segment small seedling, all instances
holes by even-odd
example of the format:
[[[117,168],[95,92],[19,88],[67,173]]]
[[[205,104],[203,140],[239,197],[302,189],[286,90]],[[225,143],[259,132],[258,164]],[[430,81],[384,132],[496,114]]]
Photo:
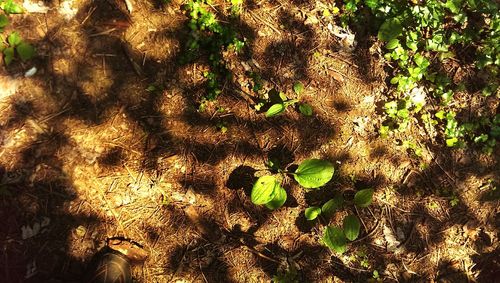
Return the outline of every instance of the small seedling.
[[[348,241],[354,241],[359,237],[361,225],[359,219],[354,215],[349,215],[344,218],[342,228],[337,227],[333,226],[327,226],[325,229],[322,240],[329,248],[335,251],[340,254],[344,253],[346,250],[346,246]],[[372,201],[373,191],[372,189],[364,189],[359,191],[355,194],[353,202],[356,206],[361,207],[366,207],[370,205]]]
[[[330,181],[333,176],[334,168],[332,164],[326,160],[314,159],[307,159],[302,162],[294,172],[278,170],[279,175],[278,176],[282,178],[287,175],[292,175],[297,182],[303,187],[307,189],[315,189],[323,186]],[[287,196],[286,191],[282,188],[281,183],[275,175],[266,175],[259,178],[254,184],[251,193],[251,201],[255,204],[260,205],[264,205],[270,209],[276,209],[280,207],[285,203]]]
[[[7,66],[14,60],[16,54],[22,61],[26,61],[32,58],[35,54],[35,48],[31,45],[22,39],[18,32],[12,32],[7,38],[7,43],[0,42],[0,52],[2,52],[4,56],[4,61]]]

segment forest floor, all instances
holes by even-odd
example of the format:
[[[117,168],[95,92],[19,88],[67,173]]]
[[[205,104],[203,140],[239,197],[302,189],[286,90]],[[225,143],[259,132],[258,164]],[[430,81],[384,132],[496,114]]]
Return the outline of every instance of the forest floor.
[[[136,1],[131,16],[108,1],[45,1],[50,8],[46,13],[28,13],[13,16],[10,28],[17,30],[38,49],[36,58],[26,63],[18,61],[0,70],[0,239],[2,246],[0,282],[78,282],[87,263],[107,237],[122,236],[140,242],[149,253],[148,261],[132,270],[137,282],[268,282],[276,275],[285,273],[298,282],[364,282],[370,280],[388,282],[494,282],[500,268],[498,236],[500,221],[496,187],[499,181],[498,149],[489,156],[471,149],[450,149],[417,129],[410,129],[397,138],[381,139],[377,133],[386,75],[373,49],[374,38],[357,36],[358,47],[351,51],[330,30],[327,23],[312,16],[320,12],[319,2],[281,1],[247,2],[234,27],[246,40],[245,55],[228,58],[228,69],[233,72],[217,102],[198,112],[198,103],[205,92],[203,71],[208,69],[205,59],[186,64],[178,63],[189,31],[180,1],[162,5],[153,1]],[[289,165],[311,158],[327,159],[335,165],[335,176],[323,189],[306,192],[288,179],[283,183],[289,198],[283,207],[273,211],[252,204],[249,193],[269,156]],[[250,71],[261,74],[264,88],[276,88],[312,106],[314,114],[307,118],[291,107],[281,116],[269,118],[255,111],[252,101],[241,92],[249,87],[244,73]],[[346,207],[329,220],[306,221],[303,211],[309,206],[320,205],[340,191],[347,196],[364,187],[375,190],[373,204],[365,209]],[[350,244],[342,256],[331,251],[320,241],[326,224],[340,224],[346,214],[357,214],[362,221],[361,239]],[[401,140],[414,140],[423,151],[420,158],[401,145]],[[210,9],[223,16],[229,4],[215,2]],[[291,90],[297,80],[306,86],[299,98]],[[59,7],[68,2],[73,9],[63,13]],[[34,76],[23,76],[32,67],[38,68]]]

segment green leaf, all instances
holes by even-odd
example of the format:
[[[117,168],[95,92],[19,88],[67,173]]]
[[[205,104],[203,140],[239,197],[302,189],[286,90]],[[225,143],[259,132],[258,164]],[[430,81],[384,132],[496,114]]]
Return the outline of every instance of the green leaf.
[[[357,217],[353,215],[348,215],[350,216],[345,217],[343,221],[343,225],[344,233],[347,239],[351,241],[353,241],[358,238],[360,230],[360,222]]]
[[[403,29],[401,24],[399,20],[394,18],[390,18],[392,19],[387,19],[380,27],[378,34],[379,41],[380,40],[388,42],[396,38],[401,34]]]
[[[347,241],[343,231],[339,228],[337,227],[327,226],[325,229],[322,240],[329,248],[335,251],[340,254],[344,253],[346,250],[346,245]]]
[[[7,16],[2,14],[1,16],[0,14],[0,28],[4,28],[5,27],[9,24],[9,20]]]
[[[19,55],[19,56],[22,61],[26,61],[34,57],[34,56],[36,52],[34,47],[28,43],[27,43],[23,41],[17,45],[16,50]]]
[[[298,95],[300,95],[304,89],[304,85],[300,82],[296,82],[293,86],[293,88],[294,92]]]
[[[368,206],[372,203],[373,191],[374,193],[373,189],[364,189],[357,192],[354,197],[354,204],[357,206],[362,207],[366,207]]]
[[[323,214],[327,217],[331,217],[334,213],[336,210],[340,209],[343,203],[343,197],[340,193],[339,195],[331,199],[324,204],[323,205],[321,209]]]
[[[251,201],[255,204],[260,205],[268,203],[273,200],[280,187],[279,183],[274,176],[267,175],[259,178],[255,183],[252,189],[251,196]]]
[[[23,8],[19,5],[15,3],[11,0],[6,0],[8,1],[3,2],[1,6],[4,6],[0,8],[2,8],[6,14],[20,14],[24,12]]]
[[[274,198],[269,202],[265,204],[266,207],[272,210],[280,208],[286,201],[287,197],[287,195],[285,189],[280,186],[276,189],[276,192]]]
[[[317,188],[326,184],[333,177],[334,169],[333,165],[329,162],[325,160],[315,159],[309,159],[302,162],[297,169],[293,175],[296,181],[302,186],[306,188]]]
[[[395,39],[391,39],[386,45],[386,48],[389,50],[395,49],[398,45],[399,47],[399,40],[394,38]]]
[[[21,44],[22,39],[18,32],[12,32],[8,37],[8,39],[7,39],[10,46],[13,47],[17,46],[20,42]]]
[[[284,112],[286,108],[284,104],[282,103],[278,103],[280,104],[275,104],[271,106],[268,110],[265,115],[267,117],[272,117],[280,114]]]
[[[307,103],[303,103],[299,105],[299,110],[303,115],[308,116],[312,116],[313,112],[313,111],[312,107],[308,104]]]
[[[319,214],[321,214],[321,208],[314,206],[310,207],[305,210],[305,216],[307,220],[312,220],[316,219]]]
[[[13,61],[14,57],[14,48],[12,47],[8,47],[10,48],[5,48],[3,51],[4,57],[4,61],[6,65],[8,65]]]

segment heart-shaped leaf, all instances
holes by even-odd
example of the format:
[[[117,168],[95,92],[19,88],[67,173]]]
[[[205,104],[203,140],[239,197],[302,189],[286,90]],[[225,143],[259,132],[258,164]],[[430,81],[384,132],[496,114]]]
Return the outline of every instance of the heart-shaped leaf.
[[[340,254],[344,253],[346,250],[346,238],[343,231],[339,228],[337,227],[327,226],[325,229],[322,240],[329,248],[335,251]]]
[[[307,220],[313,220],[317,218],[317,217],[321,212],[321,208],[314,206],[310,207],[305,210],[305,216]]]
[[[274,190],[276,190],[274,198],[269,202],[265,204],[266,207],[272,210],[279,208],[286,202],[287,196],[285,189],[278,185],[278,187]]]
[[[252,189],[251,196],[251,201],[255,204],[260,205],[265,204],[273,200],[277,192],[280,187],[279,183],[274,176],[263,176],[258,179],[255,183]]]
[[[357,217],[353,215],[348,215],[350,216],[345,217],[343,221],[343,225],[344,233],[347,239],[351,240],[349,241],[354,241],[359,236],[360,228],[360,223]]]
[[[337,210],[342,206],[343,202],[343,197],[340,193],[339,195],[331,199],[324,204],[323,205],[321,209],[323,214],[327,217],[331,217],[335,212]]]
[[[326,184],[333,177],[334,169],[333,165],[329,162],[325,160],[315,159],[309,159],[302,162],[294,173],[294,177],[297,182],[302,186],[306,188],[317,188]]]
[[[354,197],[354,204],[360,207],[365,207],[369,206],[372,203],[373,191],[374,193],[373,189],[364,189],[357,192]]]
[[[271,106],[267,111],[265,115],[267,117],[272,117],[280,114],[284,112],[286,108],[284,104],[283,103],[279,103]]]

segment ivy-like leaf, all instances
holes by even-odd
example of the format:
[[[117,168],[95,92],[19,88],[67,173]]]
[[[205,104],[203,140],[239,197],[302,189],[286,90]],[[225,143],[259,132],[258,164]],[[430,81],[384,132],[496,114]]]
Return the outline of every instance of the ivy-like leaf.
[[[280,208],[286,201],[287,197],[287,195],[285,189],[283,188],[278,184],[278,187],[274,190],[276,190],[274,198],[269,202],[265,204],[266,207],[272,210]]]
[[[343,204],[343,202],[344,200],[342,195],[340,194],[337,196],[336,196],[328,201],[324,204],[323,205],[321,209],[323,214],[327,217],[331,217],[334,214],[336,210],[340,209]]]
[[[280,104],[275,104],[270,107],[267,111],[265,115],[267,117],[272,117],[280,114],[284,112],[286,108],[284,104],[282,103],[278,103]]]
[[[19,14],[24,13],[24,9],[19,5],[13,2],[13,0],[7,0],[2,3],[1,2],[1,7],[7,15],[8,14]]]
[[[373,191],[374,193],[373,189],[364,189],[357,192],[354,197],[354,201],[355,205],[361,207],[366,207],[368,206],[372,203]]]
[[[343,231],[339,228],[337,227],[327,226],[325,229],[322,240],[329,248],[335,251],[340,254],[344,253],[346,250],[346,238]]]
[[[22,61],[26,61],[34,57],[34,56],[36,52],[34,47],[28,43],[27,43],[23,41],[16,46],[16,50],[19,56],[19,57]]]
[[[399,46],[400,43],[398,39],[394,38],[395,39],[391,39],[386,45],[386,47],[389,51],[390,50],[394,49]]]
[[[305,116],[312,116],[313,112],[313,110],[312,108],[309,104],[305,103],[304,103],[299,105],[299,111]]]
[[[321,215],[321,208],[314,206],[310,207],[305,210],[305,216],[307,220],[313,220],[317,218],[320,213]]]
[[[301,82],[297,82],[293,85],[293,89],[296,94],[299,95],[301,94],[304,88],[304,86]]]
[[[329,162],[325,160],[315,159],[309,159],[302,162],[297,169],[293,175],[296,181],[302,186],[306,188],[317,188],[322,186],[326,184],[333,177],[334,169],[333,165]]]
[[[399,20],[394,18],[389,18],[391,19],[388,19],[381,25],[378,34],[379,41],[380,40],[388,42],[396,38],[401,34],[403,29],[401,24]]]
[[[267,175],[259,178],[255,183],[252,189],[251,196],[251,201],[255,204],[260,205],[268,203],[274,199],[275,195],[281,186],[274,176]]]
[[[343,221],[343,225],[344,233],[347,239],[351,241],[353,241],[358,238],[360,230],[360,222],[357,217],[353,215],[348,215],[350,216],[345,217]]]

